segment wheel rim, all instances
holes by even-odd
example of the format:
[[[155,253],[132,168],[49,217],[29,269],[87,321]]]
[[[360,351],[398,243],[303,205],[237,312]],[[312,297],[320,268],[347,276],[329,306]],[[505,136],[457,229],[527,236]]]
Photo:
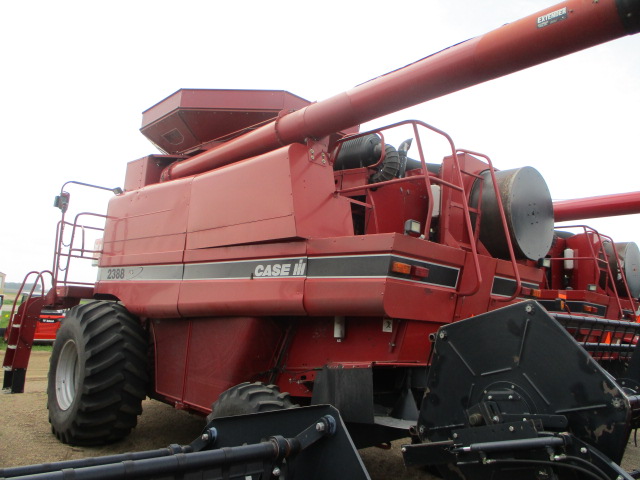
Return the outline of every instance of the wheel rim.
[[[63,346],[60,354],[56,371],[56,396],[57,402],[61,410],[67,410],[73,402],[76,396],[78,379],[79,365],[79,360],[76,343],[70,339]]]

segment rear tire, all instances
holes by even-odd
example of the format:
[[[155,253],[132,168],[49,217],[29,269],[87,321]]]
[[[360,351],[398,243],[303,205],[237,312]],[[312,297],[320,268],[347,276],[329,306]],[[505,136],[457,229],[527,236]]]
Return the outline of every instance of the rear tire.
[[[47,405],[52,431],[61,442],[76,445],[94,445],[110,443],[125,437],[137,423],[137,417],[142,411],[141,404],[146,395],[146,388],[148,380],[147,363],[147,337],[139,321],[120,304],[103,301],[97,301],[84,305],[79,305],[70,310],[57,335],[52,351],[48,381],[48,401]]]
[[[278,387],[274,385],[267,385],[261,382],[250,383],[245,382],[229,389],[220,394],[217,401],[212,404],[212,413],[206,417],[208,422],[216,418],[238,415],[288,409],[296,406],[291,402],[289,393],[281,393]]]

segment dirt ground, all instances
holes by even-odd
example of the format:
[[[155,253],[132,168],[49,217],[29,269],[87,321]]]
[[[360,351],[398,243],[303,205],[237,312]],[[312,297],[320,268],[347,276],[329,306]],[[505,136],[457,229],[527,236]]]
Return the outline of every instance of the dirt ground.
[[[189,444],[200,434],[204,424],[204,419],[153,400],[144,400],[143,411],[137,426],[127,438],[112,445],[100,447],[74,447],[62,444],[51,433],[47,415],[46,401],[47,376],[50,352],[33,352],[30,360],[24,394],[14,394],[0,393],[0,468],[38,463],[43,463],[161,448],[173,443]],[[371,448],[360,451],[364,462],[373,480],[391,479],[402,480],[433,479],[421,471],[407,469],[402,462],[400,446],[410,440],[394,442],[391,451]],[[0,359],[5,353],[0,351]]]
[[[153,400],[146,400],[143,404],[143,413],[136,428],[127,438],[113,445],[101,447],[73,447],[62,444],[51,434],[47,418],[46,399],[47,374],[50,352],[32,352],[24,394],[0,394],[0,468],[114,454],[126,452],[162,448],[174,443],[187,444],[199,435],[205,421],[200,417],[176,410],[169,406]],[[430,480],[436,478],[416,469],[408,469],[403,464],[399,446],[407,441],[396,441],[390,451],[373,448],[359,451],[373,480],[393,479],[398,480]],[[640,447],[636,447],[631,440],[622,465],[628,470],[640,469]],[[0,352],[0,358],[4,356],[4,352]]]

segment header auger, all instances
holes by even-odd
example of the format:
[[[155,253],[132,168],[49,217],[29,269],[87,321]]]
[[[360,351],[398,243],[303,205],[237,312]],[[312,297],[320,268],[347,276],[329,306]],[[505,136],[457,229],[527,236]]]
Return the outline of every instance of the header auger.
[[[91,230],[63,219],[57,241],[53,287],[40,304],[71,307],[52,351],[48,406],[52,430],[63,443],[87,445],[118,440],[134,429],[144,395],[208,417],[203,437],[187,447],[143,453],[142,470],[176,462],[175,475],[194,471],[265,478],[306,478],[310,469],[323,479],[341,475],[320,462],[322,445],[342,451],[348,469],[343,478],[368,478],[353,448],[387,443],[411,435],[415,444],[404,448],[406,463],[433,466],[447,479],[520,478],[635,478],[617,466],[639,414],[640,358],[636,354],[640,287],[640,252],[635,242],[618,243],[587,226],[555,228],[553,222],[614,213],[619,206],[626,213],[640,213],[639,193],[553,204],[543,177],[532,167],[497,171],[487,155],[458,148],[449,134],[416,119],[360,134],[359,123],[639,31],[640,0],[567,1],[432,55],[321,102],[312,103],[284,91],[180,90],[143,113],[142,133],[164,152],[128,163],[123,192],[113,191],[98,247],[88,248],[84,234],[73,237],[82,244],[62,249],[64,233]],[[16,355],[5,358],[5,388],[21,392],[28,355],[30,314],[13,322]],[[72,283],[65,258],[96,259],[99,271],[95,284]],[[426,161],[427,133],[440,138],[449,150],[439,164]],[[99,478],[117,478],[122,458],[105,460]],[[234,466],[207,451],[226,446]],[[394,145],[394,129],[408,130],[411,138]],[[56,203],[65,213],[70,194],[63,191]],[[49,473],[88,465],[48,465]],[[258,437],[242,436],[257,424]],[[175,453],[179,460],[159,460]]]

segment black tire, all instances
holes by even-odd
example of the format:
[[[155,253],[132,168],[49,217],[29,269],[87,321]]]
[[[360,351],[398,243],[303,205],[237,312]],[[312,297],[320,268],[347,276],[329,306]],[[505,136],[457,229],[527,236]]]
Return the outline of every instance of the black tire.
[[[238,415],[287,409],[297,407],[291,402],[289,393],[281,393],[278,387],[274,385],[267,385],[261,382],[250,383],[245,382],[229,389],[220,394],[217,401],[212,404],[212,412],[207,418],[208,422],[216,418]]]
[[[125,437],[137,423],[137,417],[142,411],[141,402],[145,398],[148,379],[147,364],[147,337],[139,321],[121,305],[112,302],[97,301],[71,308],[58,333],[53,347],[48,378],[48,401],[47,405],[52,431],[61,442],[76,445],[96,445],[110,443]]]

